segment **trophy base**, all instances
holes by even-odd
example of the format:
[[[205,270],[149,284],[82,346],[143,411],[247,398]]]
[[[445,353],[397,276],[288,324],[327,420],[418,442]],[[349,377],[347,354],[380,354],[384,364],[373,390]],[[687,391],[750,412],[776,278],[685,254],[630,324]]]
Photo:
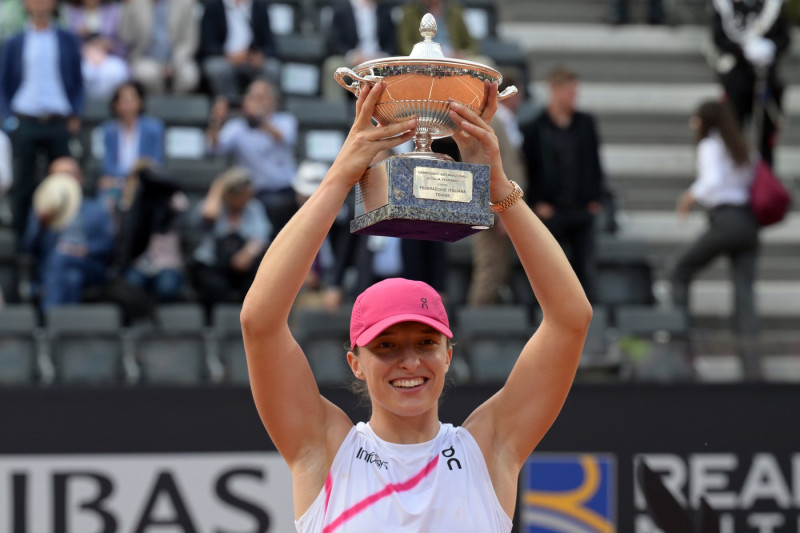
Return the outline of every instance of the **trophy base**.
[[[350,224],[351,233],[371,235],[389,236],[410,239],[428,240],[446,242],[454,242],[484,229],[490,228],[493,224],[493,214],[475,214],[475,216],[465,216],[464,213],[386,205],[375,210],[357,217]]]
[[[454,242],[474,233],[493,226],[494,217],[489,208],[489,166],[463,163],[431,158],[410,157],[405,153],[387,159],[370,167],[358,183],[356,190],[356,216],[349,227],[352,233],[449,242]]]

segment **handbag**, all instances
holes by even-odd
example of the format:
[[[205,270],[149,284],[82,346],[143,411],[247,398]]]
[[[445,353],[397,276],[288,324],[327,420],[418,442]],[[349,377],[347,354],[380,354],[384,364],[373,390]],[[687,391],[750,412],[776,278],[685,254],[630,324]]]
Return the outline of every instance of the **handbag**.
[[[791,204],[790,194],[773,172],[769,164],[762,160],[756,165],[754,178],[750,188],[750,208],[761,226],[768,226],[781,221],[786,215]]]

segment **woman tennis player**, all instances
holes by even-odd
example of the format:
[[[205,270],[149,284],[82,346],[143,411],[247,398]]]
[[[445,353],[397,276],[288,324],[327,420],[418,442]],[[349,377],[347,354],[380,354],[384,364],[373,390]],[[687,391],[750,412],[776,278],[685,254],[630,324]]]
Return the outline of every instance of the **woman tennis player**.
[[[384,84],[364,88],[357,101],[355,122],[338,156],[318,189],[281,231],[267,251],[243,305],[241,317],[252,390],[258,411],[271,439],[291,469],[296,527],[299,532],[509,532],[512,526],[520,468],[559,414],[573,380],[593,310],[560,247],[524,202],[520,188],[505,176],[494,131],[488,124],[497,108],[497,86],[486,82],[487,105],[480,115],[457,103],[451,103],[451,117],[463,130],[455,135],[464,161],[491,166],[490,198],[509,235],[543,311],[542,323],[520,354],[504,386],[457,427],[439,421],[438,404],[453,353],[450,325],[439,295],[425,283],[395,278],[379,282],[360,295],[353,306],[350,330],[351,349],[345,355],[356,379],[365,382],[371,402],[371,419],[354,425],[344,412],[321,396],[309,365],[288,326],[290,310],[317,253],[348,194],[378,152],[403,144],[412,137],[416,119],[394,125],[375,127],[370,119]]]

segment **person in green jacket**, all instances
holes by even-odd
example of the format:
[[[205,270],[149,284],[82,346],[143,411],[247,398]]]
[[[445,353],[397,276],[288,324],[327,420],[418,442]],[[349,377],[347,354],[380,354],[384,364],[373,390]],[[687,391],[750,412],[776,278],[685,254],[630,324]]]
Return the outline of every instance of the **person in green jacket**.
[[[461,4],[455,0],[416,0],[404,6],[402,13],[402,19],[397,28],[398,48],[401,55],[409,55],[414,45],[422,40],[419,29],[421,19],[427,13],[431,13],[437,21],[437,34],[433,40],[441,44],[445,56],[464,59],[474,57],[478,51],[477,44],[471,35],[466,25]]]

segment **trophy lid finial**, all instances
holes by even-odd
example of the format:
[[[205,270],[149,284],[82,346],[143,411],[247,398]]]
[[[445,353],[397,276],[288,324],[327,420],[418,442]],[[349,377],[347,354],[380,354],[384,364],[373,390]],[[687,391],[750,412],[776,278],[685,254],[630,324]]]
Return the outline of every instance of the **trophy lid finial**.
[[[437,33],[437,24],[434,17],[431,13],[427,13],[421,18],[420,29],[420,33],[424,40],[415,44],[409,57],[417,59],[445,59],[441,49],[441,45],[432,40]]]
[[[422,17],[419,30],[422,37],[424,38],[425,42],[430,42],[437,33],[438,29],[436,21],[434,17],[431,13],[427,13]]]

